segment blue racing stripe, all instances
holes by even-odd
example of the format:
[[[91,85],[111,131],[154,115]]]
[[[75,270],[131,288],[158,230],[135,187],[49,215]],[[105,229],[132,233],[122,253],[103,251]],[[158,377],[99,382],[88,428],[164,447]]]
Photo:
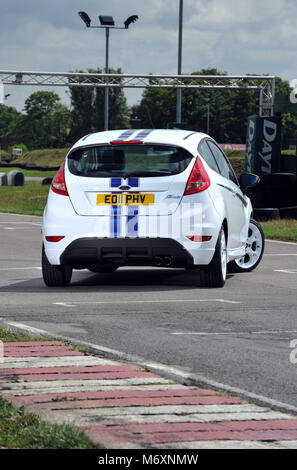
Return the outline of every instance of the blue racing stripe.
[[[117,237],[121,235],[121,214],[122,210],[121,206],[111,206],[110,230],[110,236],[113,237]],[[121,185],[122,179],[120,178],[111,178],[110,181],[110,185],[112,188],[117,187]]]
[[[122,179],[120,178],[111,178],[110,182],[110,186],[113,187],[117,187],[121,185]]]
[[[152,131],[152,129],[146,129],[142,130],[137,134],[136,135],[134,138],[136,140],[141,140],[148,136]]]
[[[111,210],[110,229],[110,236],[113,237],[119,237],[121,234],[121,216],[122,210],[121,206],[111,206]]]
[[[130,177],[129,179],[128,177],[128,185],[132,187],[138,187],[139,185],[139,178],[134,177]]]
[[[124,140],[130,137],[131,135],[132,137],[132,134],[136,132],[135,129],[130,129],[123,132],[123,133],[118,136],[116,140]]]
[[[132,206],[128,206],[127,229],[127,236],[130,237],[137,237],[138,235],[138,215],[139,211],[137,205],[130,205]],[[135,177],[131,177],[129,178],[128,179],[128,185],[132,187],[139,187],[139,178]]]

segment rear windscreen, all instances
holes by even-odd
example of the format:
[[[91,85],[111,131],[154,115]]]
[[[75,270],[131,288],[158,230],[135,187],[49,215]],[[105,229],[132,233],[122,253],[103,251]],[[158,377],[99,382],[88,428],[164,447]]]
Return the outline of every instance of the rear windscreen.
[[[188,166],[193,156],[185,150],[177,147],[161,145],[149,145],[145,144],[139,145],[129,145],[113,145],[86,147],[75,150],[68,156],[68,165],[70,172],[78,176],[95,177],[109,177],[148,176],[167,176],[183,172]]]

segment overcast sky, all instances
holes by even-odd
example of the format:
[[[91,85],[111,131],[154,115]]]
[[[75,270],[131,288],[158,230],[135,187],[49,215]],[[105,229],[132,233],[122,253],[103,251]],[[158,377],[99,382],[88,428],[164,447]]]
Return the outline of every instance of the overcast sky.
[[[124,73],[177,73],[178,18],[179,0],[72,0],[1,0],[0,29],[0,69],[5,70],[65,72],[96,67],[105,67],[105,36],[103,30],[85,28],[77,13],[81,10],[86,11],[92,19],[94,25],[99,23],[98,14],[112,15],[119,26],[129,16],[136,13],[140,19],[128,29],[111,31],[110,38],[110,66],[114,68],[121,67]],[[189,73],[204,68],[215,67],[233,74],[252,73],[278,75],[287,80],[297,78],[296,61],[297,27],[297,0],[184,0],[183,43],[183,73]],[[12,93],[5,103],[22,111],[25,98],[34,91],[31,87],[5,87],[5,93]],[[127,92],[128,104],[133,104],[139,100],[141,92]],[[63,102],[68,103],[64,89],[54,89],[61,94]]]

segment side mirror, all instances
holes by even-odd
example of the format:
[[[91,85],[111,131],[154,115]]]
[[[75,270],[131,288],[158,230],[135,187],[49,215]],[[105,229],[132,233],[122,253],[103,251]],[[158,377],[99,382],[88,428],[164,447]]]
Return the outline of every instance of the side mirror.
[[[244,192],[242,193],[246,193],[247,188],[250,187],[254,186],[259,183],[260,179],[261,178],[257,175],[250,173],[244,173],[240,175],[239,182],[241,189]]]

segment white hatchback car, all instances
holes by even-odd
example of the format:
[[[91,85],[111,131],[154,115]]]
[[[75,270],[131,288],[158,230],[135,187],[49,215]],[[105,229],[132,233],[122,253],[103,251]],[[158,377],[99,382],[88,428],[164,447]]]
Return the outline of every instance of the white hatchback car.
[[[69,284],[73,269],[88,269],[93,272],[109,273],[121,266],[153,266],[192,269],[198,285],[206,287],[222,287],[225,282],[227,269],[239,272],[250,271],[256,267],[261,259],[264,247],[263,233],[258,223],[251,218],[252,208],[245,190],[260,181],[256,175],[244,173],[238,181],[228,160],[216,142],[206,134],[182,130],[130,130],[100,132],[88,135],[79,140],[71,149],[52,183],[44,213],[43,228],[42,270],[45,284],[49,286],[64,286]]]

